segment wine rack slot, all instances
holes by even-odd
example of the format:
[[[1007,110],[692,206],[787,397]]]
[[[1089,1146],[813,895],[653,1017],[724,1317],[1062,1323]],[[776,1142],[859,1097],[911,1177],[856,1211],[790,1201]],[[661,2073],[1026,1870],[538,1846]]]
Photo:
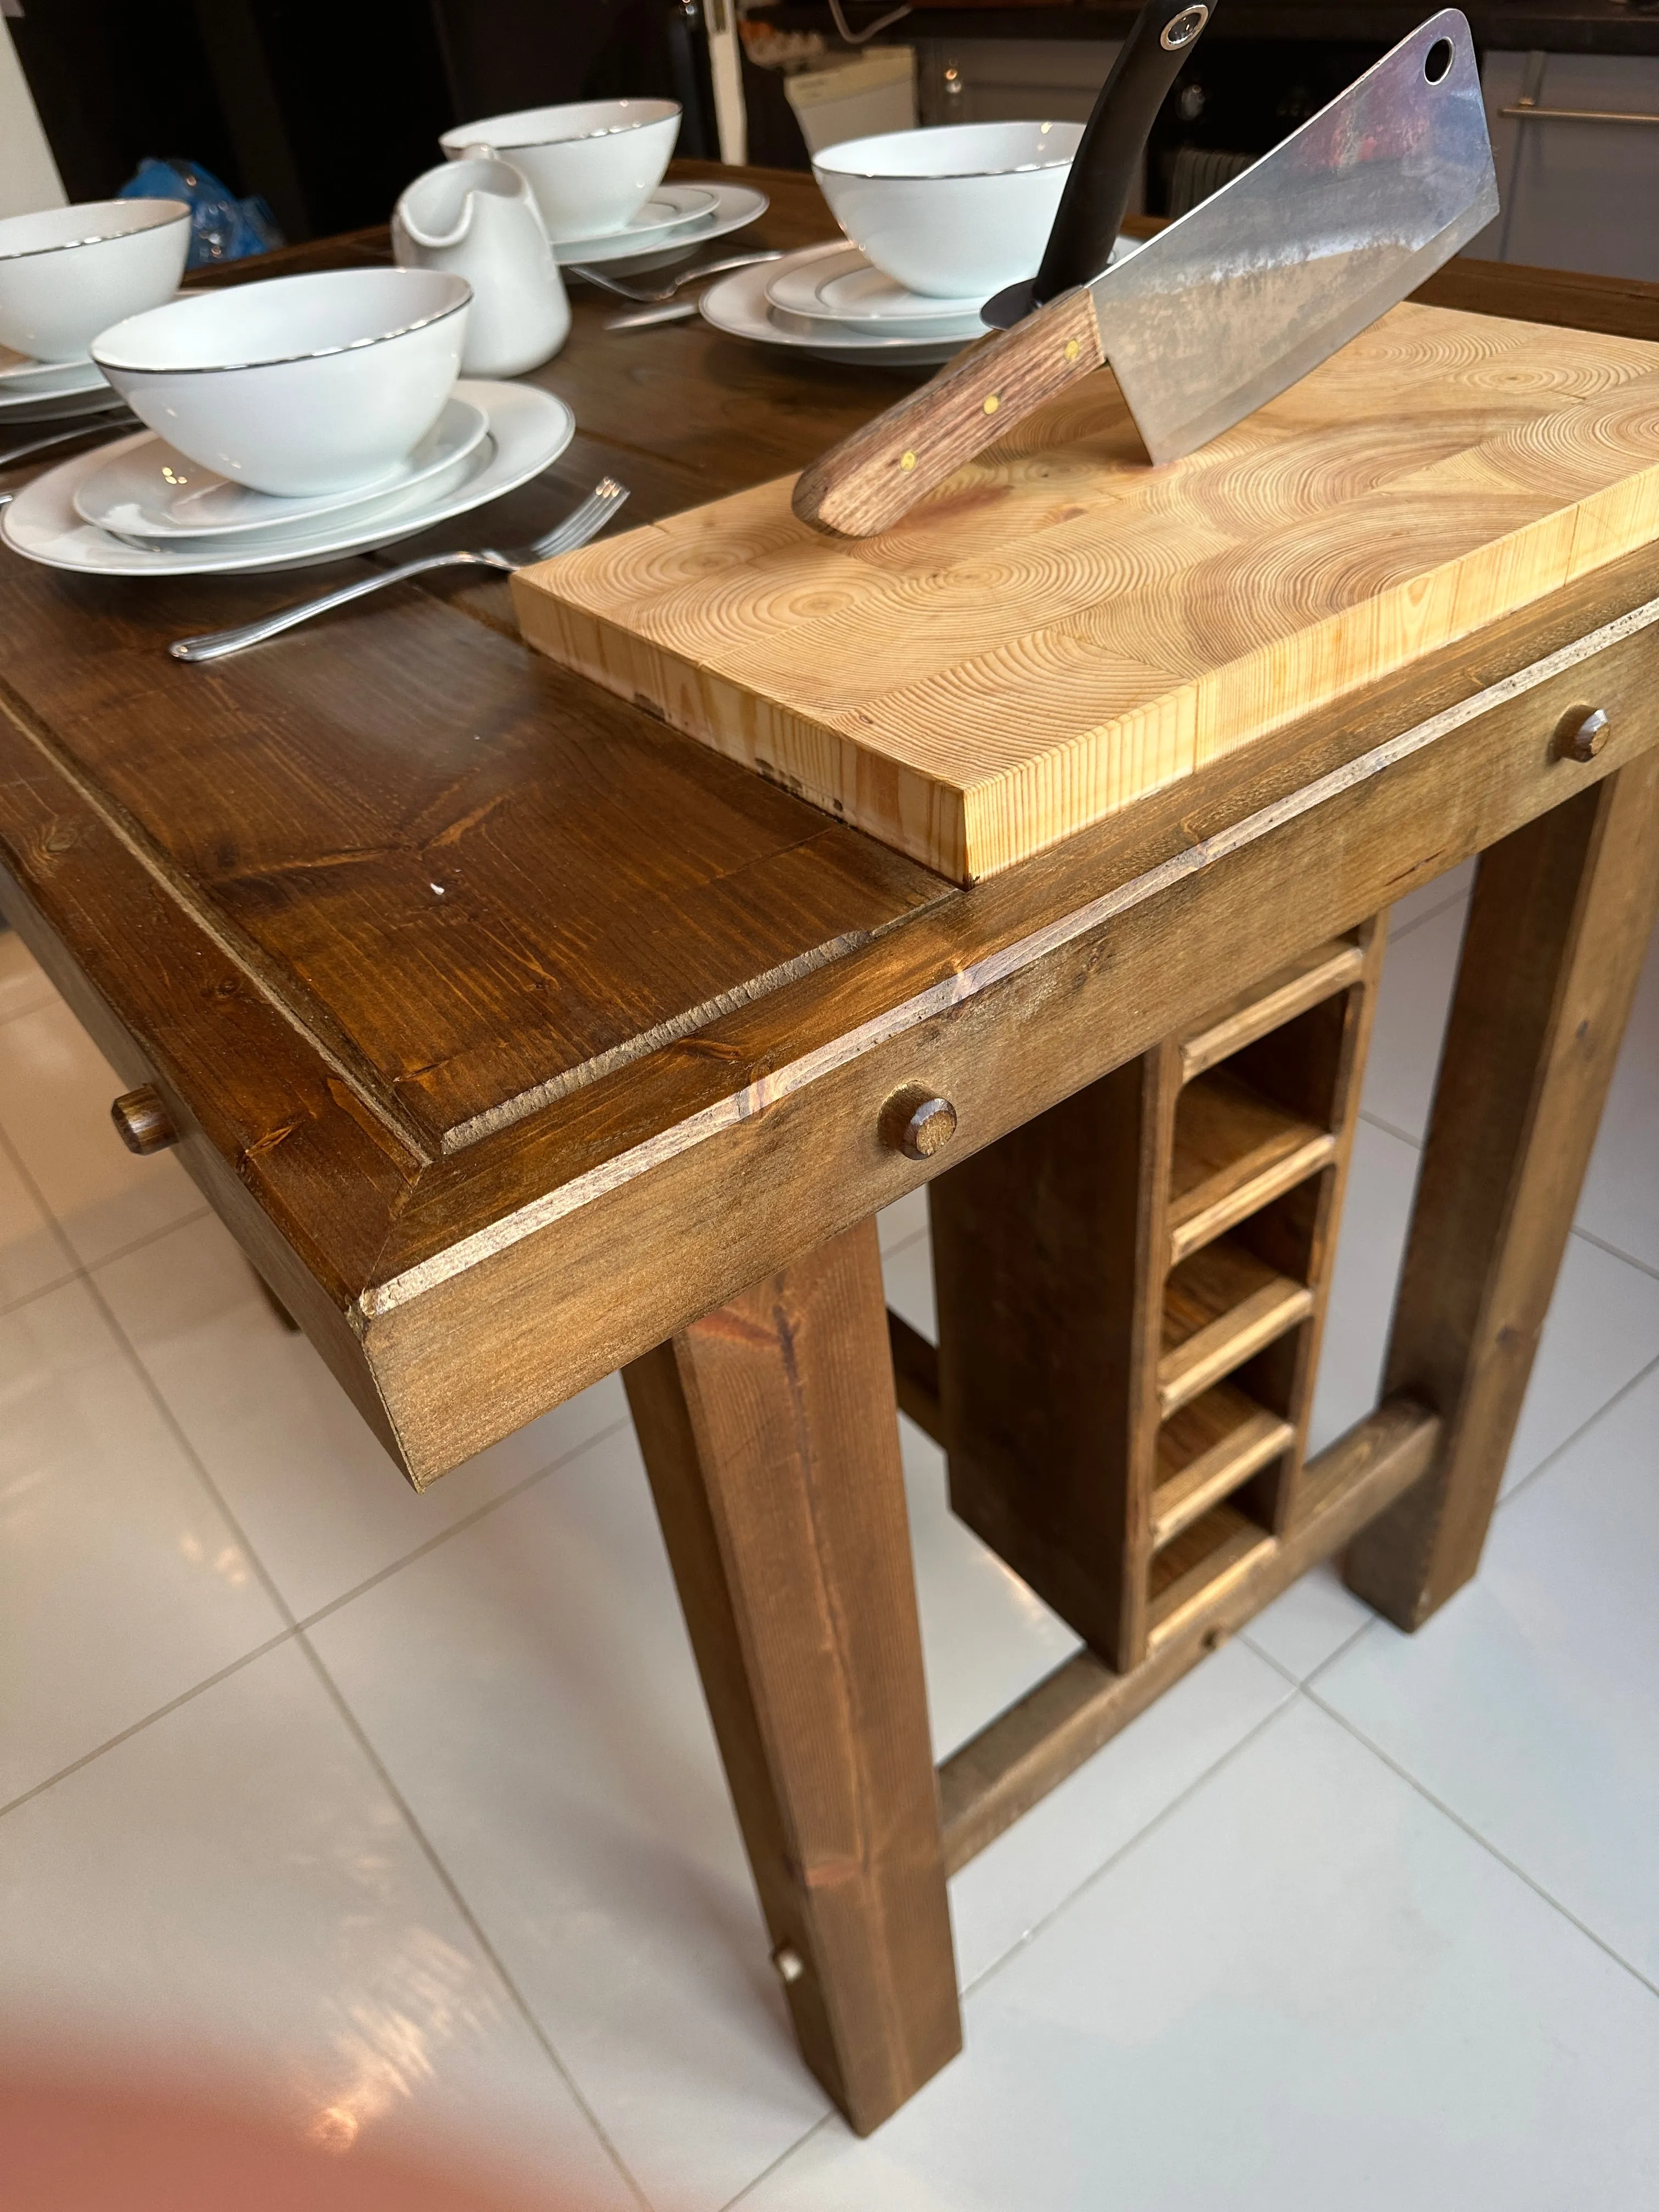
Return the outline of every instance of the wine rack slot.
[[[947,1174],[929,1186],[940,1338],[935,1429],[946,1445],[952,1507],[1113,1668],[1125,1673],[1194,1621],[1301,1525],[1308,1415],[1384,938],[1376,920],[1318,946]],[[900,1393],[921,1397],[915,1347],[901,1343]]]

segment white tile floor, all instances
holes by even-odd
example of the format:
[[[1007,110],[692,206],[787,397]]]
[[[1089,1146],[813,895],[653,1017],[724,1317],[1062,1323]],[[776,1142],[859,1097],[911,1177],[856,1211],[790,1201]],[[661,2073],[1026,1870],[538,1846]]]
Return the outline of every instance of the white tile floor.
[[[416,1498],[404,1488],[307,1346],[279,1330],[228,1239],[171,1160],[129,1160],[104,1120],[116,1083],[13,937],[0,939],[0,2041],[173,2060],[223,2074],[320,2142],[434,2146],[543,2195],[551,2180],[592,2205],[767,2212],[1154,2212],[1306,2205],[1651,2212],[1659,2188],[1659,951],[1650,962],[1520,1430],[1482,1577],[1413,1640],[1377,1622],[1326,1571],[1298,1584],[952,1884],[967,2053],[867,2143],[852,2138],[795,2060],[622,1397],[614,1377]],[[1415,895],[1396,919],[1316,1410],[1322,1441],[1371,1402],[1467,891],[1463,872]],[[947,1514],[939,1453],[905,1430],[933,1725],[941,1751],[961,1741],[1073,1647],[1070,1634]],[[932,1326],[925,1206],[913,1198],[883,1221],[893,1303]]]

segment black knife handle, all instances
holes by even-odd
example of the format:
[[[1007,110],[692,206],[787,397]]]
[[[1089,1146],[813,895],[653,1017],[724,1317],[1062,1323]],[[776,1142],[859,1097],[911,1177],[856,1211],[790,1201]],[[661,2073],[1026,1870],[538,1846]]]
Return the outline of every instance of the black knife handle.
[[[1138,15],[1100,91],[1076,152],[1032,292],[1038,305],[1099,275],[1107,265],[1133,190],[1140,159],[1158,111],[1212,13],[1212,8],[1190,0],[1152,0]]]

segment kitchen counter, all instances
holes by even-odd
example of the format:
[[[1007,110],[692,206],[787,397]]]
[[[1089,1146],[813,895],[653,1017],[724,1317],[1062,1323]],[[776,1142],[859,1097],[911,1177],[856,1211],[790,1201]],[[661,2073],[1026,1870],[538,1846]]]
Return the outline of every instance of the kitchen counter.
[[[1552,0],[1548,6],[1525,0],[1492,0],[1492,4],[1466,8],[1478,47],[1488,49],[1579,53],[1659,55],[1659,7],[1643,8],[1627,0]],[[917,6],[883,36],[890,40],[993,38],[1118,39],[1125,33],[1137,10],[1118,0],[1028,0],[1023,6]],[[1228,0],[1210,34],[1211,40],[1374,41],[1390,44],[1416,27],[1429,10],[1414,0]],[[822,0],[799,1],[757,11],[754,18],[783,30],[821,30],[838,45],[832,16]],[[875,9],[862,7],[847,11],[854,28],[874,19]]]

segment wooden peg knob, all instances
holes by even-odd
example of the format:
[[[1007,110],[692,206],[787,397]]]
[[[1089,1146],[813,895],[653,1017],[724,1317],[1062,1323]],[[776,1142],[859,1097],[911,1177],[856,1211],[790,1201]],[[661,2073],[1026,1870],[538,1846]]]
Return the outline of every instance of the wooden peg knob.
[[[1558,756],[1584,763],[1591,760],[1602,750],[1609,732],[1609,719],[1602,708],[1588,709],[1581,706],[1570,710],[1557,726],[1553,746]]]
[[[950,1141],[957,1128],[957,1111],[949,1101],[931,1092],[925,1085],[910,1085],[896,1091],[884,1103],[880,1117],[880,1130],[884,1143],[915,1161],[933,1157]]]
[[[146,1085],[115,1098],[111,1108],[112,1119],[125,1146],[135,1154],[146,1155],[170,1147],[178,1142],[179,1133],[172,1123],[160,1094],[154,1086]]]

